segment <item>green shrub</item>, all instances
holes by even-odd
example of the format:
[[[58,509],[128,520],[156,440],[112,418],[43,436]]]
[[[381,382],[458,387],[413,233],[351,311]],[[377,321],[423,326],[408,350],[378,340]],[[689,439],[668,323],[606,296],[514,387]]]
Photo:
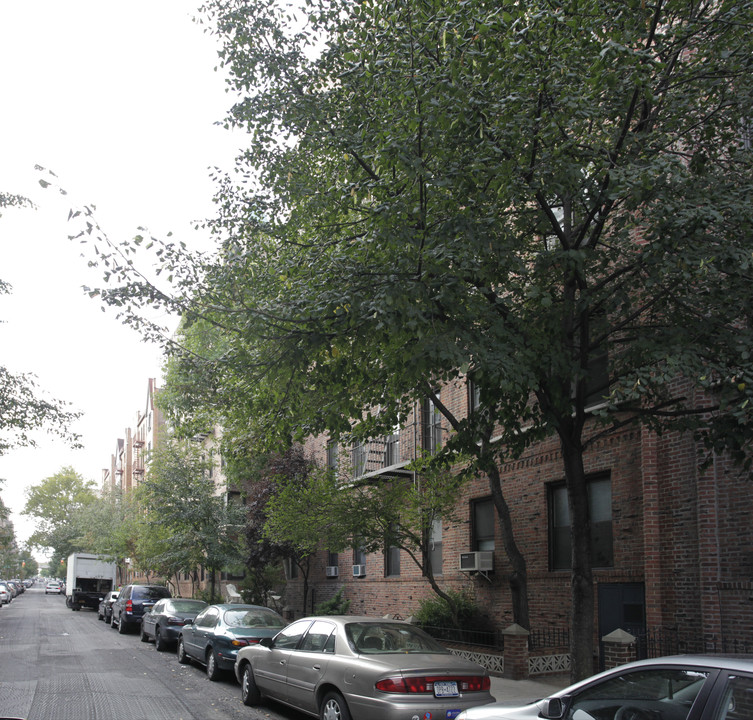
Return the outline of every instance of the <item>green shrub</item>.
[[[472,636],[483,634],[494,634],[493,624],[489,619],[480,609],[471,595],[467,592],[460,590],[448,590],[447,595],[456,603],[457,617],[457,624],[453,619],[452,613],[449,605],[444,599],[436,595],[425,598],[421,601],[419,608],[414,614],[414,624],[426,629],[430,628],[429,633],[438,638],[450,640],[455,639],[470,642]],[[447,632],[438,631],[437,628],[447,629]],[[482,642],[488,642],[485,638]]]
[[[195,591],[194,595],[195,599],[203,600],[209,604],[224,603],[224,599],[216,587],[214,595],[212,597],[211,586],[203,589],[200,588]]]
[[[350,599],[343,599],[343,594],[344,588],[341,587],[335,596],[328,600],[324,601],[316,606],[314,610],[314,614],[319,615],[344,615],[348,613],[350,606]]]
[[[414,613],[415,623],[422,625],[449,627],[454,625],[450,606],[444,599],[437,595],[433,595],[422,599],[418,611]],[[455,590],[445,591],[456,604],[459,623],[476,618],[480,613],[477,605],[467,592]]]

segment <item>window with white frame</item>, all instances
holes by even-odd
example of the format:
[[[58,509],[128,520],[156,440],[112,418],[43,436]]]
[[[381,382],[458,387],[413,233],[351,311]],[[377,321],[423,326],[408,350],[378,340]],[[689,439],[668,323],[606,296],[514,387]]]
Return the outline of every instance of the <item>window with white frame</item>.
[[[435,518],[432,523],[429,533],[428,542],[428,555],[427,559],[433,575],[440,575],[443,571],[443,556],[442,552],[443,540],[442,518]]]
[[[422,413],[422,446],[424,450],[430,453],[435,453],[441,448],[443,439],[442,434],[442,417],[441,413],[432,400],[428,398],[423,402]]]

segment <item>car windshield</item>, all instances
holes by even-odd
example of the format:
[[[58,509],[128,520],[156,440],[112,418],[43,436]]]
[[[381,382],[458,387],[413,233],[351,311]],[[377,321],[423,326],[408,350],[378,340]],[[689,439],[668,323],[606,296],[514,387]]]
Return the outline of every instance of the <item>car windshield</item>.
[[[170,595],[169,591],[163,587],[138,587],[133,590],[132,600],[157,600]]]
[[[346,635],[351,646],[358,652],[363,654],[386,653],[436,653],[449,654],[446,649],[421,630],[408,624],[388,623],[366,623],[354,622],[346,625]]]
[[[175,600],[165,605],[165,610],[170,612],[197,613],[206,607],[206,603],[202,601],[186,600]]]
[[[691,669],[663,668],[664,667],[635,670],[594,684],[576,695],[568,711],[568,717],[573,717],[578,709],[593,717],[607,716],[612,717],[671,717],[675,720],[682,720],[688,716],[692,705],[707,677],[708,672]],[[628,710],[633,711],[634,715],[629,715]]]
[[[227,625],[231,627],[258,628],[267,628],[280,629],[285,626],[285,621],[273,611],[262,607],[253,609],[232,609],[225,612],[224,618]]]

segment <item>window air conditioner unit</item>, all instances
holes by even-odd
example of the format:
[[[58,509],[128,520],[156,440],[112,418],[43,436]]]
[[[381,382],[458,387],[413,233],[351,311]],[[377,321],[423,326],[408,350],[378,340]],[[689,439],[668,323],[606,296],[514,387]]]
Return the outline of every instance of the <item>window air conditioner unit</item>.
[[[339,571],[338,573],[339,569],[338,566],[326,566],[325,571],[326,577],[338,577]]]
[[[361,564],[357,565],[352,565],[352,573],[354,577],[362,577],[366,575],[366,565]]]
[[[477,571],[484,572],[493,570],[493,551],[478,551],[474,552],[459,553],[459,568],[461,572],[466,572]]]

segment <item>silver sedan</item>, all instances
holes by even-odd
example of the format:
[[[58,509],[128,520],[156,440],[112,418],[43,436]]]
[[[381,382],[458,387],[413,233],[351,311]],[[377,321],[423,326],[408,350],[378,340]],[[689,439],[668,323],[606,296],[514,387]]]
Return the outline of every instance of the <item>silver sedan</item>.
[[[274,637],[239,651],[235,665],[235,674],[241,685],[243,703],[249,706],[258,705],[264,695],[323,720],[407,720],[411,718],[453,720],[463,709],[492,702],[489,673],[478,664],[454,655],[418,628],[406,622],[357,616],[323,616],[306,618],[292,623]]]
[[[536,720],[543,717],[552,720],[715,720],[751,720],[753,716],[753,660],[724,656],[694,656],[688,655],[659,658],[626,664],[570,686],[545,699],[517,708],[497,703],[464,711],[457,720]]]

